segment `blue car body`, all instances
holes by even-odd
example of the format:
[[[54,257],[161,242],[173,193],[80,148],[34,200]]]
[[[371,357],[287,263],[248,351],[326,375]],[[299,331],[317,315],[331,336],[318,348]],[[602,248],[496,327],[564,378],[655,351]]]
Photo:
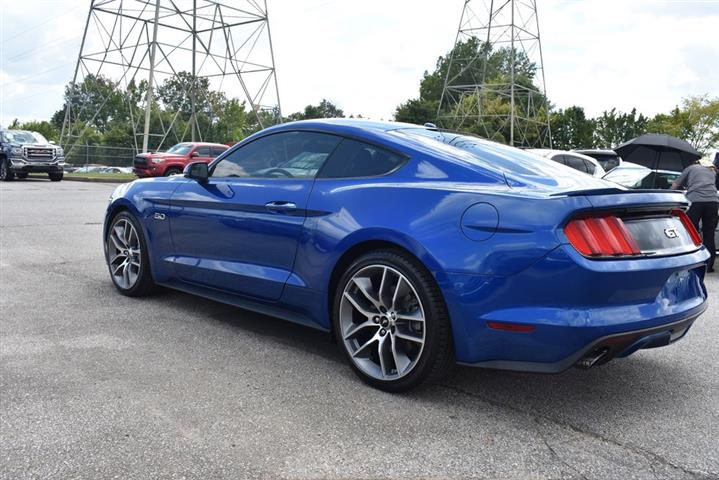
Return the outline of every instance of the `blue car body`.
[[[693,246],[675,254],[599,260],[583,256],[570,244],[562,228],[570,218],[585,212],[655,207],[684,209],[688,203],[682,193],[663,191],[629,191],[533,155],[487,141],[450,135],[413,125],[348,120],[291,122],[264,130],[228,150],[216,162],[258,138],[284,131],[315,131],[360,140],[393,151],[407,159],[400,167],[385,175],[368,178],[236,178],[212,179],[206,185],[182,176],[138,180],[118,188],[111,198],[104,227],[119,210],[129,210],[140,222],[147,240],[153,278],[159,284],[322,329],[331,330],[331,299],[343,268],[356,254],[384,246],[398,246],[417,258],[432,274],[443,295],[450,316],[456,361],[486,367],[557,373],[579,362],[600,344],[611,349],[611,357],[628,355],[637,349],[665,345],[683,337],[692,322],[706,307],[707,295],[703,283],[707,253],[704,247]],[[266,207],[273,202],[292,202],[298,208],[290,213]],[[530,326],[524,331],[490,328],[491,322]]]

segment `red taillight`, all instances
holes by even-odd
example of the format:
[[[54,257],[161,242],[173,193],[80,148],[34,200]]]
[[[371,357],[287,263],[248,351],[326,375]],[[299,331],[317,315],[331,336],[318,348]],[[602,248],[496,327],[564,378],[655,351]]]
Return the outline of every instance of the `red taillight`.
[[[564,231],[571,244],[583,255],[595,257],[618,256],[630,256],[642,254],[638,244],[621,219],[612,215],[605,215],[594,217],[585,217],[573,219],[565,226]]]
[[[671,215],[678,217],[688,232],[696,247],[702,245],[702,239],[691,220],[684,211],[680,210],[674,210]]]

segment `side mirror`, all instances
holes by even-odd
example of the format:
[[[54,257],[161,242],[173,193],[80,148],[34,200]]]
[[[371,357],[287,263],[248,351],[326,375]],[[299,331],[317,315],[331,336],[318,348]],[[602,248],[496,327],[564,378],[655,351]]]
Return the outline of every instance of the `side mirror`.
[[[187,165],[184,169],[183,173],[186,178],[193,179],[200,183],[207,183],[209,176],[208,167],[207,163],[201,162],[194,162]]]
[[[56,145],[56,142],[51,140],[48,142],[48,143],[52,145]]]
[[[197,151],[193,151],[190,156],[191,158],[195,158],[200,156],[199,152]]]

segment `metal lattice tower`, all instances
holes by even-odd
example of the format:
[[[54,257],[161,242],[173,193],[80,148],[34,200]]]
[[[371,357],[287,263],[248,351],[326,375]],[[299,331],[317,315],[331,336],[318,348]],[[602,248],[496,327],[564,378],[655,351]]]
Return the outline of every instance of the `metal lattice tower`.
[[[471,128],[485,137],[504,141],[510,145],[522,147],[551,147],[551,133],[549,121],[549,103],[547,98],[537,11],[537,0],[465,0],[453,51],[450,58],[436,120],[443,127],[461,130]],[[458,44],[474,41],[475,49],[457,49]],[[502,74],[496,75],[498,69]]]
[[[202,141],[203,133],[198,123],[196,105],[207,99],[196,98],[199,82],[208,82],[210,91],[221,91],[244,102],[256,118],[259,128],[282,120],[266,0],[92,0],[71,87],[77,102],[66,103],[61,139],[66,150],[71,150],[82,138],[106,103],[110,100],[109,89],[84,79],[101,77],[128,93],[122,100],[127,109],[122,113],[132,122],[135,151],[147,151],[149,146],[156,150],[187,139]],[[178,78],[178,74],[185,77],[173,103],[176,111],[167,112],[170,106],[163,104],[164,117],[158,113],[157,89],[167,79]],[[181,111],[190,116],[184,129],[176,128]]]

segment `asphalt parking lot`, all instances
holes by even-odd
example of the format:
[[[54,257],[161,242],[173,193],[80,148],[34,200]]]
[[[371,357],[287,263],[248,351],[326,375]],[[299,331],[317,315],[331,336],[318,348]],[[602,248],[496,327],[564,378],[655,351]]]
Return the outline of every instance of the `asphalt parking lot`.
[[[114,290],[102,258],[101,226],[104,210],[114,185],[33,180],[0,184],[0,478],[413,478],[417,477],[538,478],[719,478],[719,309],[715,300],[683,341],[666,348],[644,351],[589,371],[574,370],[551,376],[457,368],[447,380],[408,394],[393,395],[368,388],[357,379],[327,335],[271,318],[171,291],[141,300],[122,297]],[[714,300],[719,292],[719,278],[715,274],[706,281]]]

